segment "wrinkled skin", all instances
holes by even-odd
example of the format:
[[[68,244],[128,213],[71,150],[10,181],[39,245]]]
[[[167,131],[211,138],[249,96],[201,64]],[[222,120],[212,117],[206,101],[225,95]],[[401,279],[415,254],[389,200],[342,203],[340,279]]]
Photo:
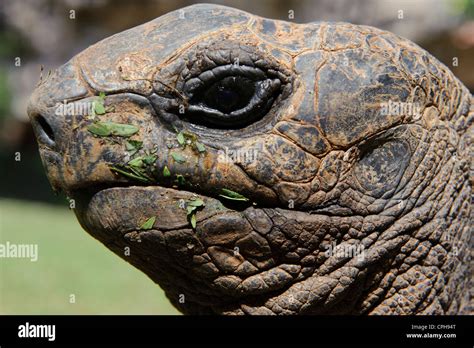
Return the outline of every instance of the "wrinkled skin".
[[[45,168],[53,188],[76,200],[76,214],[83,228],[117,254],[141,270],[164,289],[171,302],[185,314],[453,314],[470,312],[472,182],[469,177],[473,111],[471,94],[447,68],[415,44],[379,29],[342,23],[321,23],[298,24],[269,20],[222,6],[196,5],[169,14],[106,39],[83,51],[40,83],[32,97],[29,110]],[[212,124],[212,113],[192,111],[200,108],[192,88],[207,77],[201,73],[223,66],[228,75],[241,74],[244,68],[252,79],[267,80],[265,106],[246,114],[244,124],[227,124],[225,119]],[[57,102],[81,103],[93,100],[104,91],[107,111],[99,120],[135,125],[141,130],[129,139],[143,141],[143,148],[136,156],[157,148],[153,183],[141,183],[111,171],[110,164],[127,163],[132,157],[125,150],[123,137],[110,141],[87,130],[92,120],[84,115],[55,115]],[[381,104],[391,101],[421,105],[421,114],[381,112]],[[204,153],[178,144],[176,131],[193,132],[206,149]],[[196,211],[196,229],[179,203],[197,197],[204,201],[205,207]],[[247,202],[235,203],[218,195],[224,187],[251,199]],[[241,157],[222,161],[222,150],[256,154],[256,158]],[[142,230],[138,227],[150,216],[157,216],[152,229]],[[331,244],[360,253],[328,253]],[[176,185],[175,174],[184,175],[185,184]],[[170,153],[180,153],[186,160],[180,164]],[[165,166],[172,172],[170,178],[162,174]]]

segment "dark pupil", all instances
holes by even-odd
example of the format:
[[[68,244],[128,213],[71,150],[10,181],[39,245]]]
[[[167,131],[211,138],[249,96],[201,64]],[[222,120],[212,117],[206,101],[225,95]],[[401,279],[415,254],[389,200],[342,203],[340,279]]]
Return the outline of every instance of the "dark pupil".
[[[237,92],[234,90],[225,89],[224,87],[220,86],[219,85],[217,93],[216,98],[219,104],[223,105],[227,105],[230,108],[234,108],[236,104],[237,105],[239,100],[239,96]]]
[[[227,77],[217,82],[209,88],[205,94],[204,99],[206,106],[220,111],[224,113],[230,113],[245,107],[249,102],[254,93],[255,89],[254,81],[244,77]]]

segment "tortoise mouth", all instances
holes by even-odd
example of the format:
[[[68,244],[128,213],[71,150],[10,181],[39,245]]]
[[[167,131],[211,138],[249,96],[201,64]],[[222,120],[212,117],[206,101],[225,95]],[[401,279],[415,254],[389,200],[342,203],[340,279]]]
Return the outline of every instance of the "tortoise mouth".
[[[117,183],[109,184],[105,183],[75,190],[71,195],[77,202],[75,211],[80,223],[90,233],[95,236],[103,230],[109,235],[122,236],[129,232],[143,230],[142,226],[145,221],[151,218],[155,218],[155,223],[146,229],[154,229],[163,231],[187,228],[194,229],[189,218],[195,214],[196,225],[218,213],[241,211],[245,209],[248,205],[225,203],[213,197],[200,193],[157,185],[141,186]],[[186,208],[198,199],[202,201],[202,205],[197,206],[191,214]]]

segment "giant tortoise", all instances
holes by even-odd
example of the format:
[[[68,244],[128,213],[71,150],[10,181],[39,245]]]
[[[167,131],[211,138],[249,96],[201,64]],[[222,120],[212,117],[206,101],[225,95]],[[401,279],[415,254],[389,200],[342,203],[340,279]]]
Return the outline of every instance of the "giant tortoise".
[[[471,312],[471,210],[472,182],[470,174],[474,108],[471,94],[446,66],[412,42],[376,28],[345,23],[319,22],[300,24],[262,18],[224,6],[200,4],[178,10],[103,40],[81,52],[40,82],[32,96],[28,110],[47,175],[54,190],[66,193],[83,228],[112,251],[148,275],[166,292],[168,299],[184,314],[457,314]]]

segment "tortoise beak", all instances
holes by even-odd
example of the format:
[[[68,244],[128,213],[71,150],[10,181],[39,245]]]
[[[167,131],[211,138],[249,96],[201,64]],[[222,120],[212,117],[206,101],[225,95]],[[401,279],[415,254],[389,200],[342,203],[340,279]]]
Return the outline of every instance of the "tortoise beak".
[[[64,124],[67,121],[66,116],[58,111],[58,105],[85,97],[89,93],[81,79],[72,62],[72,60],[57,69],[43,80],[39,84],[31,96],[28,107],[28,114],[34,130],[40,149],[45,148],[51,151],[61,152],[66,134],[63,134]]]
[[[42,162],[53,189],[58,192],[61,189],[64,176],[63,159],[64,155],[67,151],[67,147],[71,139],[71,127],[72,117],[58,111],[58,106],[76,100],[86,97],[90,93],[86,87],[72,61],[70,61],[57,69],[45,78],[41,80],[30,98],[27,110],[39,148]]]

